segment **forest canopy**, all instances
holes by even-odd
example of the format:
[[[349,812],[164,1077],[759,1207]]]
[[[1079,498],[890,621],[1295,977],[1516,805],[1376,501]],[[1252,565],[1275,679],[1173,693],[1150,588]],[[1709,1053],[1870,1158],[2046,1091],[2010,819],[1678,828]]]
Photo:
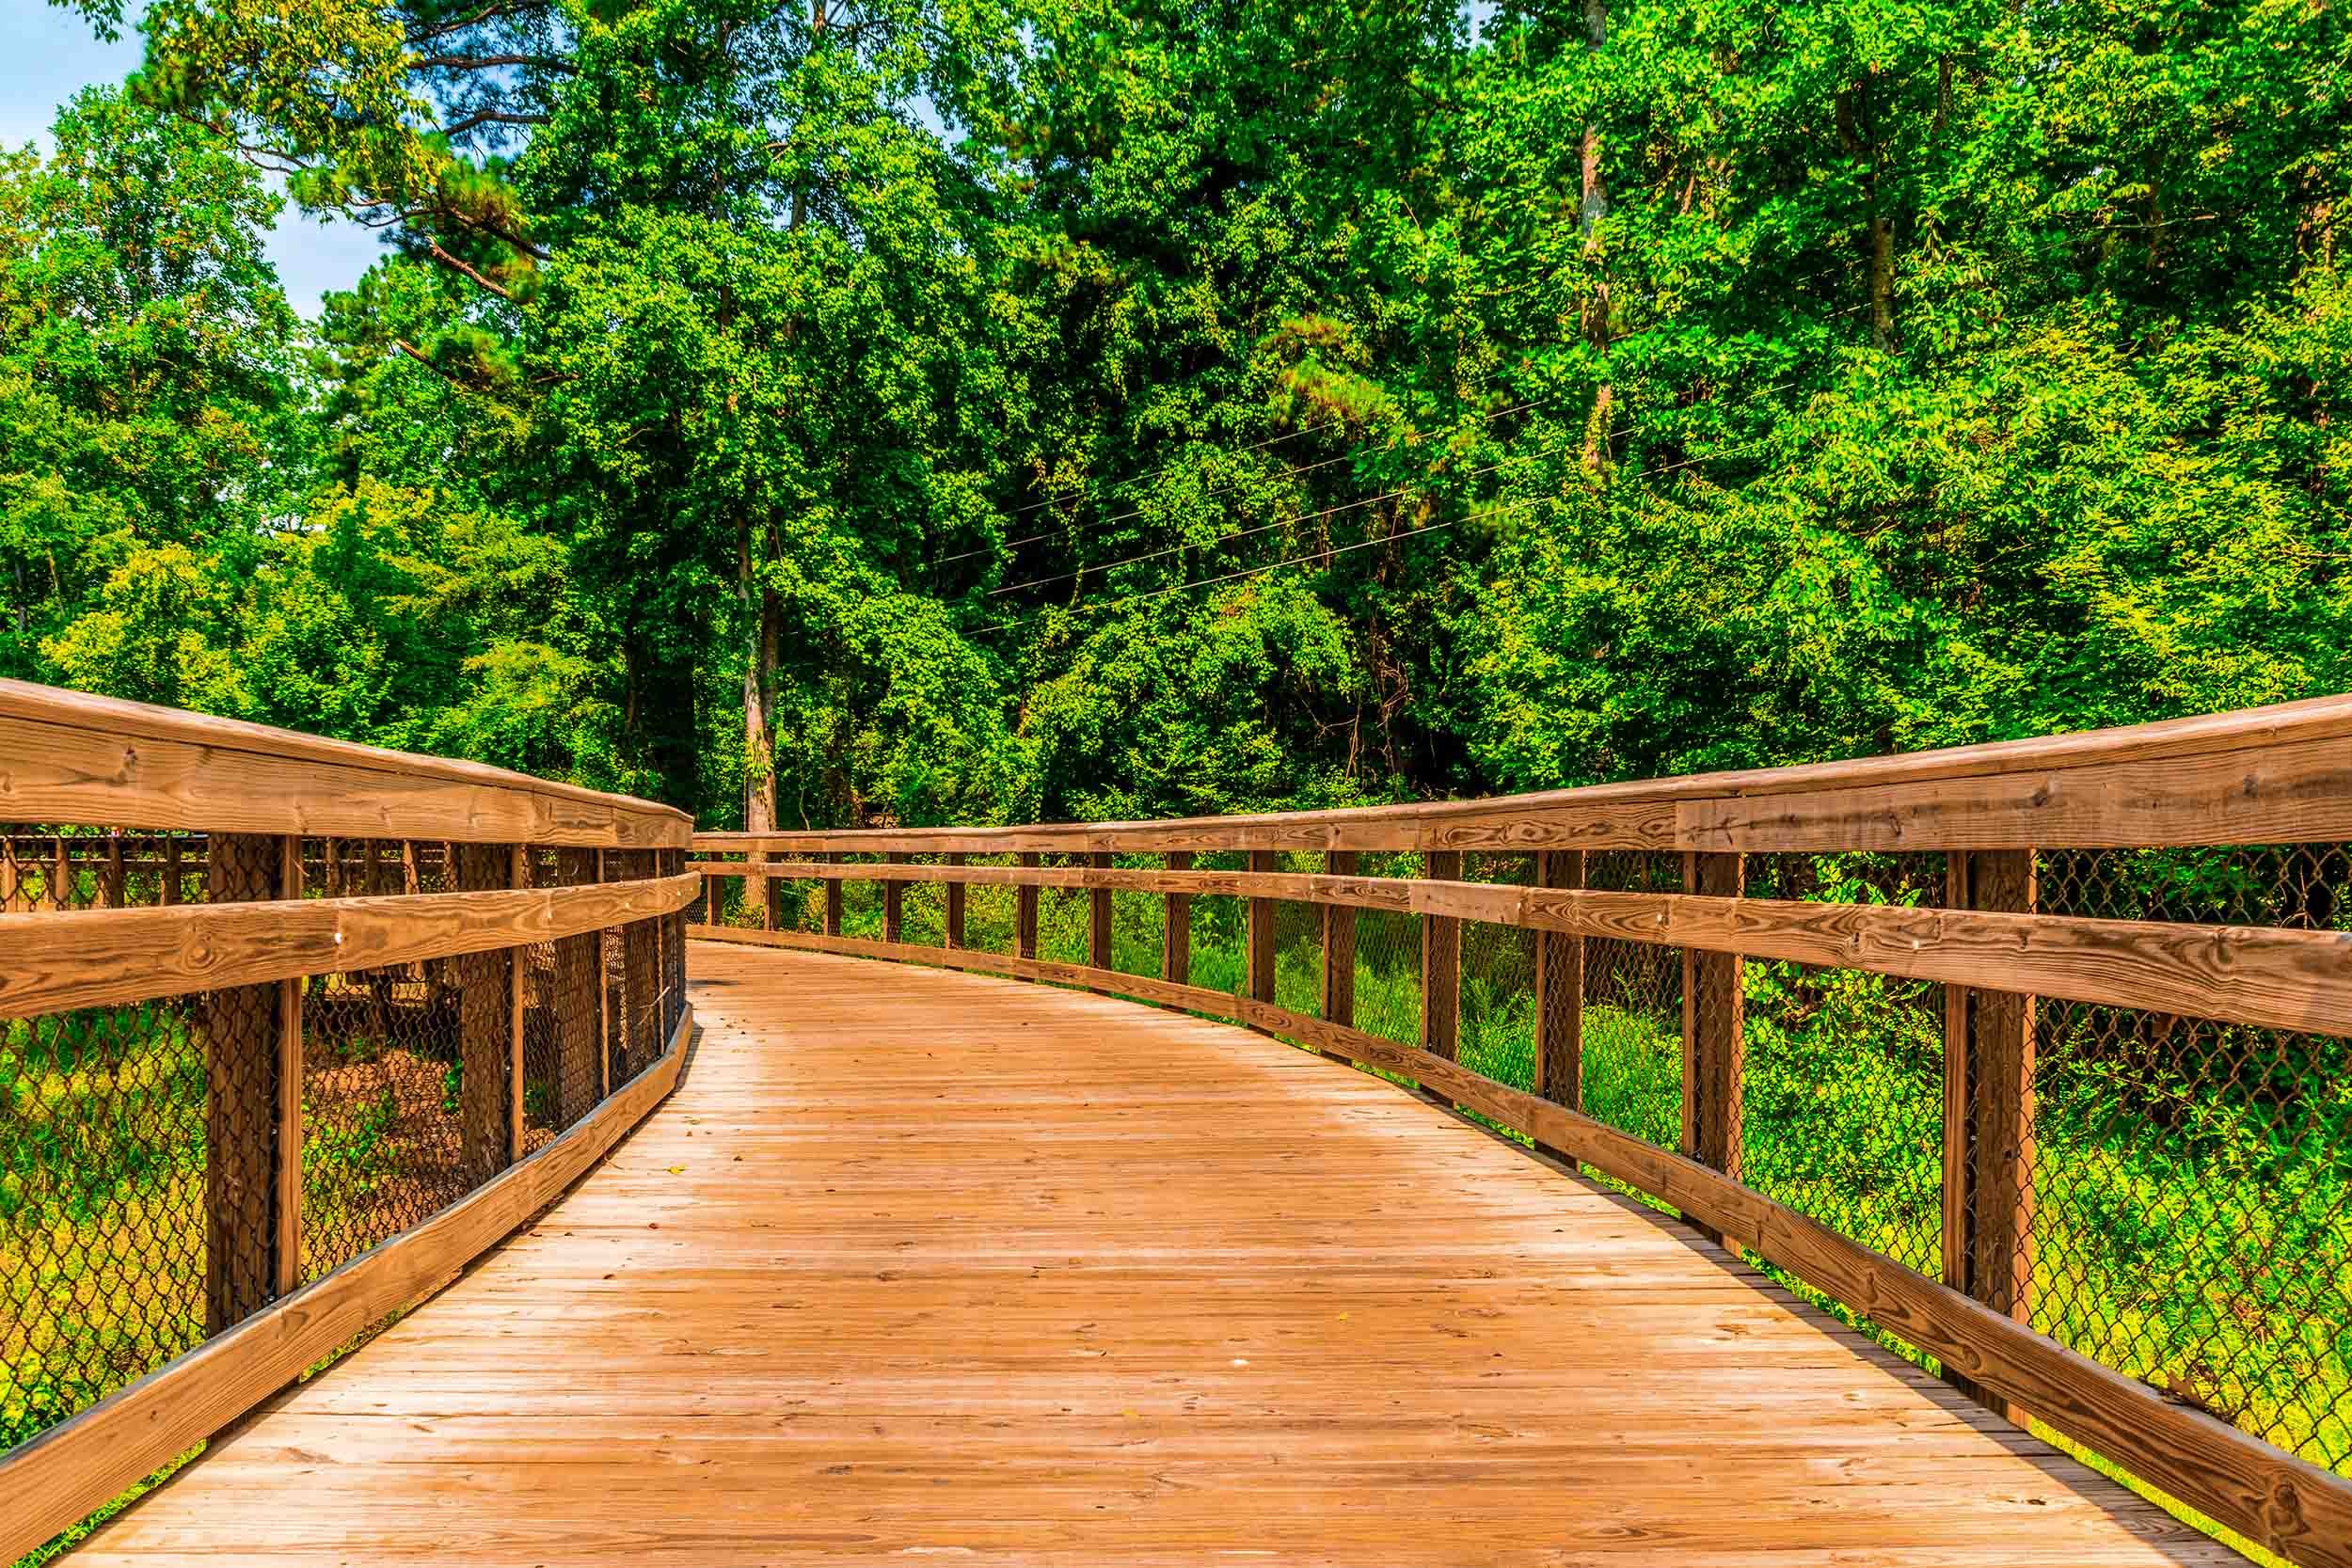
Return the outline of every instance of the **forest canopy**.
[[[718,827],[1136,816],[1502,791],[2024,736],[2271,702],[2352,687],[2344,446],[2352,306],[2339,261],[2352,46],[2339,8],[2289,0],[2029,7],[1963,0],[1583,0],[1578,7],[974,0],[149,0],[142,70],[62,109],[50,150],[0,155],[0,673],[463,756],[663,798]],[[292,310],[261,248],[267,226],[326,215],[381,230],[382,260],[310,323]],[[134,24],[119,0],[73,0],[101,31]]]

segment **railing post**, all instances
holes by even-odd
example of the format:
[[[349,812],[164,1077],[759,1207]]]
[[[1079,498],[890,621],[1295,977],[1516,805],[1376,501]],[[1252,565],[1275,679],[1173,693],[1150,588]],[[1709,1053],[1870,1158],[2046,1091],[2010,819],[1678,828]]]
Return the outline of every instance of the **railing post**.
[[[1016,889],[1016,957],[1025,960],[1033,960],[1037,958],[1040,889],[1034,885],[1022,885]],[[1041,866],[1041,855],[1037,852],[1024,852],[1021,856],[1022,866],[1032,868]]]
[[[507,1128],[509,1164],[517,1163],[523,1158],[526,1131],[524,1069],[528,949],[517,947],[507,949],[511,1011],[509,1045]],[[529,850],[523,844],[512,846],[508,885],[519,889],[531,886]]]
[[[1247,980],[1248,996],[1257,1001],[1271,1004],[1276,998],[1277,946],[1276,942],[1276,899],[1252,896],[1248,901]],[[1279,871],[1279,855],[1273,850],[1251,850],[1248,856],[1248,869],[1254,873],[1269,873]]]
[[[1536,1032],[1534,1085],[1538,1096],[1572,1109],[1581,1109],[1581,1041],[1584,948],[1583,938],[1567,932],[1543,931],[1536,934],[1534,984],[1536,1003]],[[1542,851],[1536,857],[1536,885],[1548,888],[1571,889],[1583,887],[1585,875],[1584,852],[1580,850]]]
[[[283,983],[265,983],[207,990],[201,1004],[206,1051],[206,1333],[220,1333],[268,1304],[278,1286],[279,1167],[275,1157],[285,1097],[282,1085]],[[275,835],[212,834],[207,844],[207,901],[214,904],[273,899],[279,895],[285,857],[283,841]]]
[[[2033,1270],[2035,1071],[2034,1002],[2028,994],[1951,986],[1947,990],[1946,1162],[1943,1196],[1947,1283],[2020,1323],[2031,1322]],[[1957,907],[2029,914],[2038,904],[2035,851],[2019,849],[1952,853],[1951,900]],[[1986,1397],[1971,1381],[1954,1379],[1974,1397]]]
[[[21,899],[21,877],[14,839],[0,836],[0,911],[18,912],[24,908]]]
[[[1744,1017],[1743,959],[1740,955],[1683,949],[1684,1040],[1683,1151],[1693,1159],[1736,1179],[1740,1174]],[[1744,856],[1737,851],[1685,854],[1684,879],[1687,890],[1705,896],[1739,897],[1743,888]]]
[[[52,880],[55,906],[60,912],[72,908],[72,875],[70,862],[67,839],[62,835],[56,835],[55,842],[55,871]]]
[[[896,945],[903,941],[903,882],[894,879],[885,879],[883,883],[884,921],[884,942]],[[885,863],[894,865],[906,863],[910,858],[906,853],[894,851],[885,854]]]
[[[1321,1009],[1324,1020],[1348,1028],[1354,1025],[1357,910],[1351,907],[1327,903],[1321,907],[1323,970]],[[1330,876],[1354,876],[1359,868],[1359,857],[1355,851],[1330,850],[1325,856],[1325,870]]]
[[[511,1148],[506,1075],[512,1049],[510,951],[501,949],[461,956],[453,961],[458,974],[460,1054],[459,1115],[464,1164],[469,1183],[478,1183],[509,1164]],[[512,850],[500,845],[453,845],[454,883],[459,891],[486,891],[504,887],[511,878]]]
[[[1422,924],[1422,1048],[1450,1061],[1457,1057],[1461,950],[1460,921],[1450,916],[1423,915]],[[1426,877],[1431,879],[1459,880],[1463,870],[1460,851],[1431,850],[1426,853]]]
[[[658,920],[644,918],[623,927],[624,966],[624,1033],[632,1077],[659,1054],[661,1047],[659,1015],[660,966]],[[644,876],[651,868],[652,851],[628,851],[636,863],[628,867],[631,876]]]
[[[761,887],[762,929],[774,930],[783,928],[783,884],[780,879],[763,874],[758,878]],[[771,857],[763,851],[754,859],[764,872]]]
[[[824,934],[830,937],[841,937],[844,921],[844,885],[838,878],[826,879],[824,895]],[[824,857],[829,863],[839,865],[845,862],[845,854],[840,851],[831,851]]]
[[[1170,984],[1188,985],[1190,961],[1190,894],[1169,893],[1165,895],[1162,978]],[[1188,871],[1193,867],[1193,852],[1178,850],[1166,853],[1164,865],[1168,871]]]
[[[120,908],[124,905],[125,890],[124,861],[120,829],[109,831],[106,866],[103,875],[100,902],[102,908]]]
[[[1111,889],[1098,887],[1089,890],[1089,966],[1099,970],[1110,970],[1113,966],[1113,898]],[[1112,868],[1115,857],[1110,852],[1095,852],[1089,857],[1089,863],[1097,870]]]
[[[302,1020],[306,978],[296,977],[278,982],[277,1030],[277,1120],[275,1188],[276,1229],[274,1252],[275,1294],[280,1297],[291,1294],[300,1282],[300,1248],[303,1052]],[[300,836],[287,834],[280,839],[279,896],[295,900],[304,895]]]
[[[612,1061],[613,1037],[610,965],[607,959],[607,941],[610,931],[602,929],[591,934],[597,986],[597,1048],[598,1101],[610,1096],[612,1085]],[[607,851],[599,847],[594,851],[596,861],[596,879],[599,883],[612,879]]]
[[[704,879],[706,911],[704,923],[715,927],[723,926],[723,879],[715,874],[706,874]]]
[[[960,950],[966,948],[966,885],[959,880],[946,883],[945,945],[949,949]],[[946,858],[948,865],[961,867],[968,863],[964,852],[952,852]]]
[[[167,907],[177,907],[183,901],[184,890],[183,886],[182,851],[181,840],[175,835],[166,838],[163,848],[165,860],[164,879],[161,890],[161,903]]]
[[[553,1118],[558,1131],[568,1128],[591,1111],[600,1096],[597,1069],[602,1012],[596,932],[561,938],[553,945],[554,963],[548,1008],[553,1034],[556,1074]],[[599,880],[596,851],[566,848],[557,850],[557,876],[560,885],[578,886]]]

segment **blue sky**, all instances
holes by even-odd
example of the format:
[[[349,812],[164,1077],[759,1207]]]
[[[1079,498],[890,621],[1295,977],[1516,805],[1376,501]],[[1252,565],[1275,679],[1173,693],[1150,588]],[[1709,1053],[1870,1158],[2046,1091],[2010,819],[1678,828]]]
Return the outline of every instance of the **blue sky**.
[[[0,0],[0,144],[14,148],[30,141],[46,150],[48,130],[58,106],[87,84],[118,82],[139,64],[142,45],[135,33],[110,44],[98,40],[77,15],[39,0]],[[323,225],[288,207],[267,245],[290,300],[306,314],[314,314],[324,290],[349,287],[376,257],[379,247],[374,234],[342,220]]]

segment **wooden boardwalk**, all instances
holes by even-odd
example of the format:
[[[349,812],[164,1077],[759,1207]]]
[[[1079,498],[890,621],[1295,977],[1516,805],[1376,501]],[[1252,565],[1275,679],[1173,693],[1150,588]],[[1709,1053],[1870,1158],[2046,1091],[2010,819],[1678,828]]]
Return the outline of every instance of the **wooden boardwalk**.
[[[1272,1561],[1358,1564],[1603,1563],[2201,1564],[2242,1561],[1790,1301],[1683,1230],[1510,1148],[1388,1084],[1234,1028],[1064,990],[854,959],[695,943],[689,960],[704,1037],[674,1099],[550,1212],[360,1353],[275,1402],[91,1541],[74,1561],[707,1565],[871,1558],[1081,1565]]]

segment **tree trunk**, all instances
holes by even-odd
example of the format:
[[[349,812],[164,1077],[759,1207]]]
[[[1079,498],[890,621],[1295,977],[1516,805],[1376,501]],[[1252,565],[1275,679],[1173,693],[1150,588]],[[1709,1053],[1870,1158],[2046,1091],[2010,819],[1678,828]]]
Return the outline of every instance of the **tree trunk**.
[[[1580,221],[1584,258],[1594,276],[1584,309],[1583,330],[1596,360],[1603,360],[1610,342],[1609,282],[1600,251],[1599,225],[1608,214],[1606,185],[1600,170],[1600,129],[1597,120],[1586,121],[1581,143],[1581,193]],[[1586,467],[1595,469],[1607,455],[1613,398],[1613,387],[1604,374],[1597,388],[1584,455]],[[1584,0],[1587,55],[1597,55],[1607,41],[1606,0]]]

